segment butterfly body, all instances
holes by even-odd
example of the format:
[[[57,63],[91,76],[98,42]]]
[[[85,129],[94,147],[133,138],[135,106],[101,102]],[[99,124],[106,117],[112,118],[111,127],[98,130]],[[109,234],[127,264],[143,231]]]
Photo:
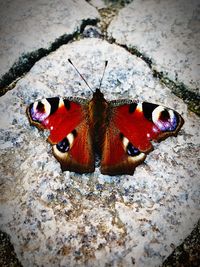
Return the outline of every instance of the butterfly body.
[[[102,144],[104,138],[106,125],[105,126],[106,121],[106,117],[108,114],[108,103],[98,88],[94,94],[93,93],[93,98],[89,101],[88,105],[89,117],[89,123],[91,131],[91,135],[93,136],[93,143],[94,151],[95,151],[99,154],[101,154]]]
[[[129,174],[133,174],[135,167],[144,161],[147,155],[153,148],[151,141],[159,141],[171,135],[176,136],[184,122],[181,116],[177,112],[159,105],[146,102],[140,103],[131,100],[107,101],[100,89],[96,89],[90,101],[72,97],[64,98],[57,97],[44,99],[31,104],[27,109],[27,113],[30,123],[36,126],[40,129],[47,129],[51,132],[47,140],[53,145],[53,153],[61,165],[62,171],[67,170],[82,173],[87,173],[95,171],[95,159],[97,153],[100,158],[101,173],[110,175]]]

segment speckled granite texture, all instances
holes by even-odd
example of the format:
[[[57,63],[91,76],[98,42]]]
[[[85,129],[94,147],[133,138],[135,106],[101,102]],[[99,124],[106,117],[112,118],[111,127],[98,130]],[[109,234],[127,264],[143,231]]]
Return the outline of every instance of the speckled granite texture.
[[[189,110],[182,100],[172,94],[172,87],[168,82],[173,83],[174,89],[183,90],[183,99],[197,104],[199,95],[199,1],[160,1],[123,0],[117,1],[90,0],[86,1],[64,0],[58,2],[45,0],[39,1],[10,1],[1,1],[0,18],[0,78],[0,93],[7,92],[0,100],[0,229],[9,235],[20,263],[15,259],[13,251],[7,254],[9,246],[4,246],[5,236],[0,233],[0,265],[5,266],[59,266],[65,267],[82,266],[150,267],[165,266],[198,266],[198,245],[195,250],[190,249],[190,243],[198,242],[198,235],[187,237],[194,227],[200,216],[200,181],[199,177],[200,125],[199,118]],[[47,132],[39,132],[36,128],[29,125],[25,112],[27,105],[39,98],[54,96],[81,96],[91,100],[92,94],[68,62],[68,57],[72,60],[93,88],[98,87],[105,60],[109,61],[102,87],[105,98],[109,100],[127,98],[150,101],[170,107],[178,111],[186,121],[177,138],[172,137],[158,144],[154,144],[155,149],[136,170],[133,176],[124,175],[113,177],[101,175],[99,171],[98,162],[94,173],[89,175],[80,175],[68,172],[62,173],[59,164],[52,155],[50,145],[46,142]],[[173,263],[165,260],[186,237],[181,260],[178,260],[179,251],[171,255]],[[100,39],[105,38],[110,42],[115,40],[108,38],[113,36],[117,41],[111,44]],[[115,43],[122,43],[121,47]],[[11,82],[18,77],[18,81]]]
[[[16,88],[0,98],[1,130],[0,134],[1,220],[1,229],[9,234],[22,266],[133,266],[159,266],[172,251],[191,231],[200,216],[199,206],[199,170],[198,160],[199,154],[199,119],[192,113],[188,111],[183,101],[171,94],[170,90],[161,84],[153,77],[152,72],[143,60],[132,55],[118,46],[99,39],[85,39],[61,47],[55,52],[36,63],[29,73],[17,83]],[[102,87],[106,99],[135,98],[152,102],[163,104],[179,111],[185,119],[185,123],[177,138],[169,138],[163,142],[155,145],[155,149],[147,158],[144,164],[138,167],[133,176],[125,175],[114,177],[100,175],[98,166],[93,174],[87,175],[79,175],[67,172],[62,173],[59,164],[52,155],[50,145],[45,141],[47,134],[39,132],[36,128],[30,126],[25,113],[26,106],[31,102],[37,99],[58,95],[65,96],[81,96],[90,99],[92,94],[67,61],[69,56],[94,88],[98,86],[105,60],[109,61]]]
[[[176,82],[182,82],[192,90],[199,93],[199,77],[200,69],[199,65],[200,59],[199,47],[200,41],[200,4],[198,0],[193,0],[189,1],[185,0],[170,0],[166,1],[150,0],[134,0],[133,2],[119,12],[118,16],[115,17],[111,23],[108,30],[108,34],[114,38],[119,44],[125,44],[129,47],[135,47],[144,55],[150,58],[152,61],[154,68]]]

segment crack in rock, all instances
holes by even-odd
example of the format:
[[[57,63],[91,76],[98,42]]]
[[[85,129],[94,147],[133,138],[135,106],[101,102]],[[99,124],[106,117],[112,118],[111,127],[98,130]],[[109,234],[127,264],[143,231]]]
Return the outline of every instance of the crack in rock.
[[[4,74],[0,80],[0,96],[4,95],[8,90],[13,88],[13,85],[9,85],[12,83],[21,76],[28,72],[37,61],[58,49],[61,46],[70,42],[70,41],[77,40],[78,36],[83,32],[86,26],[91,25],[96,25],[98,21],[98,19],[86,19],[88,20],[83,20],[79,30],[78,30],[72,34],[65,34],[59,37],[51,44],[49,48],[41,48],[31,52],[21,55],[17,62],[15,62],[8,72]]]

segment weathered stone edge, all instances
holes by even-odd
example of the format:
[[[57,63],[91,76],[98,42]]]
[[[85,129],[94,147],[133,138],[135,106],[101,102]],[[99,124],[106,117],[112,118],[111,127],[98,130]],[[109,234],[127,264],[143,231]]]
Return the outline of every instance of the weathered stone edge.
[[[0,80],[0,96],[4,95],[7,91],[12,89],[15,85],[18,79],[30,70],[31,68],[37,61],[46,56],[57,49],[64,44],[66,44],[73,40],[78,38],[79,34],[81,34],[84,30],[84,28],[88,25],[95,25],[98,23],[99,19],[87,19],[83,20],[81,25],[79,29],[77,29],[74,33],[70,34],[65,34],[57,38],[49,47],[50,48],[41,48],[34,51],[23,54],[18,59],[9,70],[9,71],[2,76]]]
[[[200,219],[197,224],[189,236],[184,240],[182,244],[175,248],[171,255],[167,257],[162,266],[163,267],[175,267],[179,266],[184,267],[195,267],[199,266],[200,260]]]
[[[0,266],[7,267],[22,267],[22,266],[18,259],[13,246],[10,241],[10,236],[4,232],[0,231]]]

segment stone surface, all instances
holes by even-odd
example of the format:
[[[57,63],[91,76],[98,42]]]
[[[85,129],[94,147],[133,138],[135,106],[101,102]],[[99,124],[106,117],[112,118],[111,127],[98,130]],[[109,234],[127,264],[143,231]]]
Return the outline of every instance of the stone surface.
[[[19,1],[12,0],[10,1],[1,1],[0,18],[0,41],[1,45],[0,54],[0,77],[7,72],[18,59],[24,54],[43,48],[48,48],[55,40],[63,35],[73,34],[75,32],[80,29],[83,20],[91,19],[95,19],[99,17],[99,15],[96,9],[83,0],[78,1],[68,0],[61,0],[59,3],[53,0],[38,0],[34,1],[18,0]]]
[[[198,222],[191,234],[186,238],[182,244],[175,249],[171,255],[167,258],[162,267],[199,267],[200,265],[200,221],[198,221]]]
[[[200,84],[199,76],[200,70],[199,64],[200,60],[199,46],[200,42],[200,5],[198,0],[193,0],[189,1],[185,0],[181,0],[175,1],[171,0],[167,1],[149,0],[135,0],[130,4],[119,12],[118,16],[112,21],[108,30],[108,34],[114,38],[119,44],[125,44],[129,47],[134,47],[146,56],[152,59],[153,65],[155,69],[163,73],[176,82],[182,82],[192,90],[195,92],[199,93],[198,89]]]
[[[12,267],[10,266],[17,267],[22,267],[22,266],[19,262],[14,251],[13,245],[10,242],[9,236],[6,234],[0,231],[0,266],[5,267]]]
[[[200,124],[199,119],[192,113],[187,111],[186,105],[155,79],[145,62],[118,46],[98,39],[86,39],[60,47],[57,51],[38,61],[27,75],[18,82],[15,88],[0,98],[0,154],[1,202],[0,211],[1,215],[0,226],[2,230],[9,234],[19,259],[23,266],[131,266],[159,266],[172,251],[174,247],[181,243],[190,232],[200,216],[199,203],[200,188],[198,159],[200,146],[199,141]],[[93,88],[98,87],[105,60],[109,61],[102,87],[106,99],[134,98],[162,104],[177,110],[181,113],[185,120],[185,124],[177,137],[170,138],[154,146],[155,150],[148,156],[145,162],[137,168],[133,176],[125,175],[114,177],[100,175],[98,166],[93,174],[80,175],[68,172],[62,173],[59,164],[52,155],[50,145],[45,141],[47,133],[39,132],[36,128],[29,125],[25,112],[27,105],[37,99],[59,95],[64,96],[81,96],[91,98],[91,92],[77,74],[67,60],[69,56]]]

